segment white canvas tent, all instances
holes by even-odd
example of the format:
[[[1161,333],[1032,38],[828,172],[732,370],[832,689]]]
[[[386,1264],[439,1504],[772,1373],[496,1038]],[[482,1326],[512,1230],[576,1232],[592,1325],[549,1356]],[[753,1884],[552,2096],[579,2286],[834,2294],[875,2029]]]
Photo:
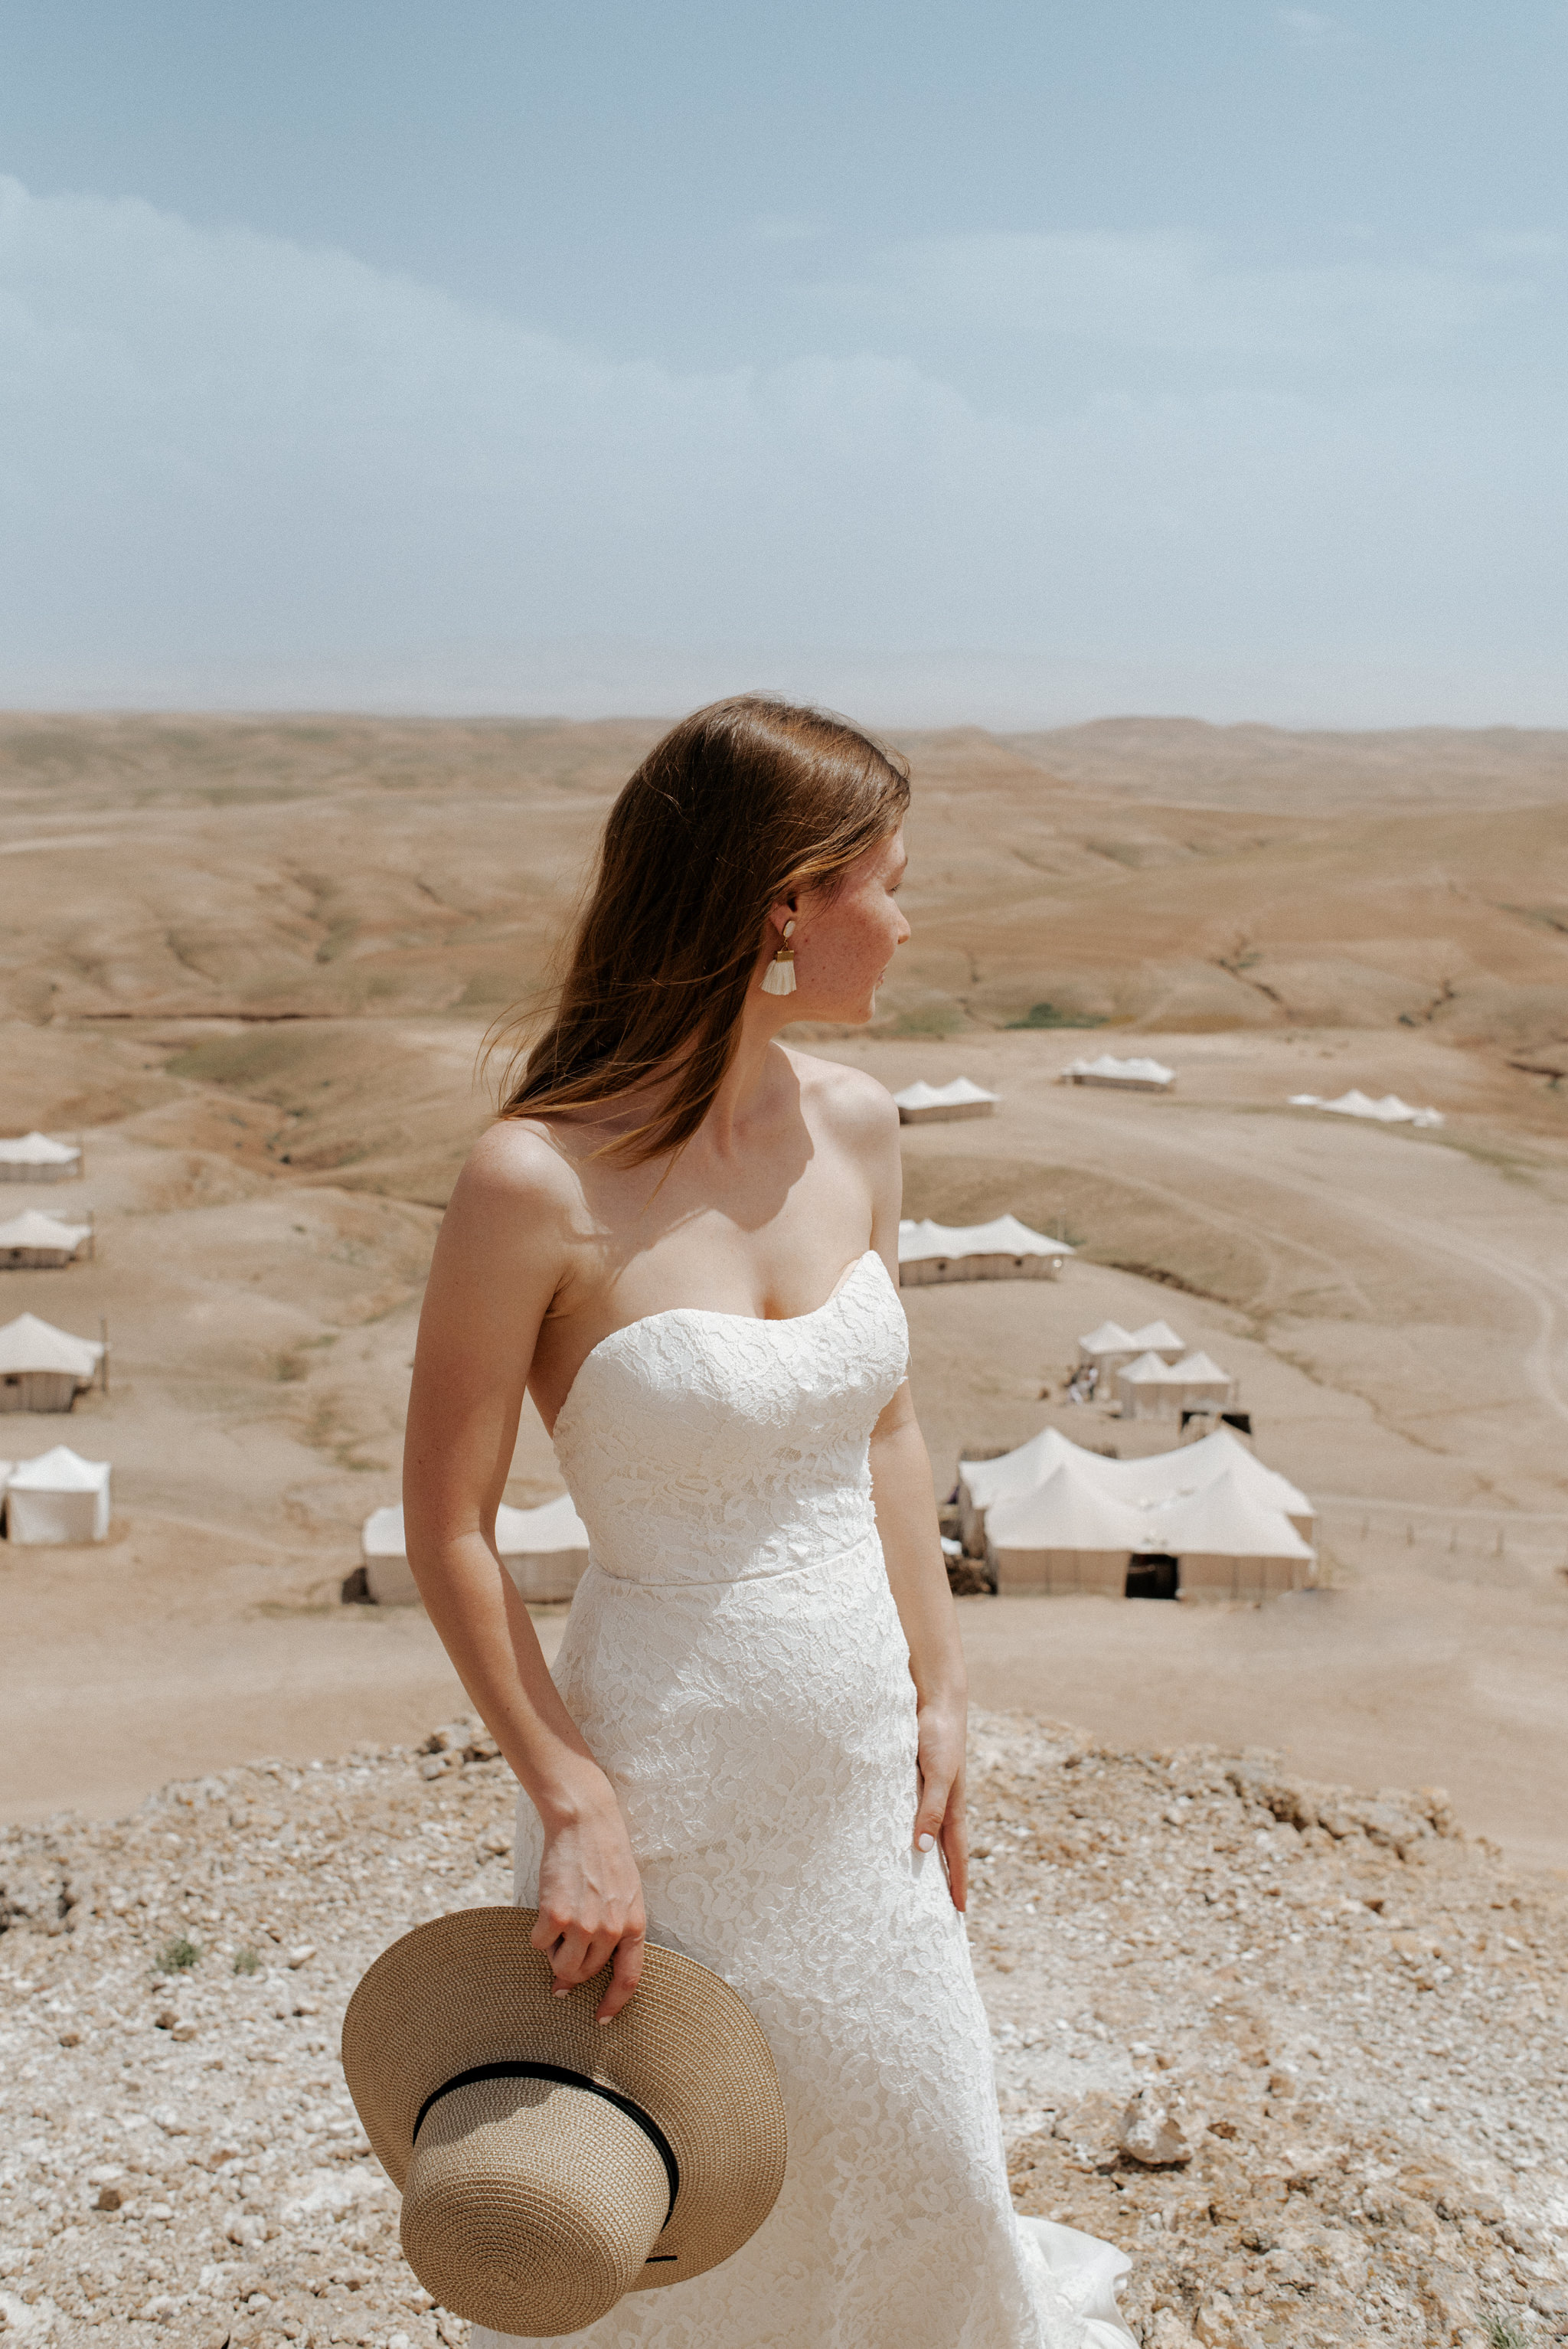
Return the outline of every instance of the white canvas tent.
[[[26,1312],[0,1329],[0,1412],[69,1412],[78,1392],[93,1383],[107,1350],[100,1342],[78,1339]]]
[[[0,1181],[34,1182],[57,1181],[79,1173],[82,1154],[78,1146],[62,1143],[35,1131],[23,1136],[0,1140]]]
[[[534,1604],[571,1599],[589,1560],[589,1536],[568,1495],[563,1495],[550,1503],[530,1510],[499,1509],[497,1529],[498,1547],[523,1598]]]
[[[1289,1516],[1297,1531],[1310,1540],[1315,1524],[1311,1502],[1284,1475],[1266,1466],[1230,1428],[1221,1428],[1196,1441],[1139,1458],[1113,1460],[1078,1445],[1054,1426],[1047,1426],[1012,1451],[982,1460],[964,1457],[959,1464],[960,1496],[975,1513],[976,1525],[996,1501],[1035,1489],[1063,1459],[1072,1459],[1108,1491],[1141,1507],[1153,1506],[1201,1488],[1233,1469],[1244,1488]]]
[[[1159,1354],[1147,1350],[1116,1372],[1115,1386],[1123,1418],[1137,1420],[1169,1413],[1174,1407],[1168,1387],[1171,1368]]]
[[[1130,1561],[1153,1557],[1175,1557],[1183,1595],[1220,1598],[1300,1587],[1312,1578],[1315,1519],[1310,1502],[1288,1479],[1264,1465],[1229,1429],[1144,1459],[1114,1461],[1086,1450],[1049,1427],[1015,1451],[986,1462],[960,1462],[960,1514],[966,1550],[985,1548],[999,1581],[1015,1589],[1060,1588],[1124,1589]],[[1086,1519],[1065,1516],[1061,1504],[1087,1486],[1115,1506],[1100,1522],[1104,1547],[1091,1567],[1083,1537]],[[1038,1495],[1065,1464],[1073,1478],[1040,1513],[1019,1506]],[[1215,1557],[1277,1563],[1215,1568]],[[1063,1526],[1075,1536],[1072,1545],[1047,1538]],[[1212,1491],[1217,1498],[1206,1516],[1195,1504]],[[1187,1557],[1198,1561],[1188,1577]]]
[[[1199,1440],[1140,1459],[1102,1464],[1114,1490],[1144,1509],[1157,1509],[1207,1486],[1227,1473],[1233,1474],[1243,1490],[1286,1516],[1295,1531],[1310,1543],[1316,1529],[1312,1502],[1282,1474],[1266,1466],[1230,1428],[1222,1427]]]
[[[1119,1058],[1104,1053],[1092,1060],[1080,1059],[1070,1062],[1063,1072],[1064,1080],[1075,1084],[1156,1092],[1167,1091],[1175,1081],[1175,1072],[1151,1057]]]
[[[502,1504],[497,1511],[497,1547],[521,1596],[531,1604],[570,1599],[588,1562],[588,1535],[567,1495],[537,1508],[520,1511]],[[371,1513],[362,1526],[361,1548],[370,1596],[380,1606],[418,1602],[418,1588],[407,1562],[402,1506],[388,1506]]]
[[[1089,1457],[1055,1427],[1047,1427],[1017,1449],[988,1460],[960,1460],[958,1494],[961,1530],[965,1548],[978,1549],[987,1511],[998,1503],[1037,1489],[1063,1460],[1071,1455]]]
[[[72,1262],[84,1243],[92,1239],[91,1224],[67,1224],[43,1211],[31,1208],[0,1224],[0,1268],[59,1268]]]
[[[37,1458],[15,1465],[5,1482],[5,1495],[8,1540],[22,1545],[74,1545],[101,1542],[107,1537],[110,1518],[110,1464],[85,1460],[67,1445],[58,1445]]]
[[[373,1511],[363,1522],[361,1532],[361,1555],[370,1597],[377,1604],[388,1605],[417,1601],[418,1594],[407,1564],[403,1510],[400,1505],[388,1505]]]
[[[1118,1372],[1116,1382],[1124,1417],[1134,1419],[1178,1413],[1184,1410],[1208,1405],[1217,1409],[1228,1408],[1234,1395],[1235,1381],[1206,1354],[1199,1351],[1171,1364],[1151,1350]]]
[[[1186,1350],[1185,1342],[1164,1319],[1158,1319],[1130,1333],[1131,1342],[1136,1350],[1151,1352],[1169,1362],[1177,1361]]]
[[[1097,1368],[1103,1374],[1119,1368],[1123,1362],[1132,1360],[1142,1350],[1133,1335],[1108,1318],[1093,1331],[1078,1338],[1078,1359],[1080,1363]]]
[[[931,1220],[900,1222],[899,1245],[900,1286],[990,1278],[1055,1278],[1074,1250],[1069,1245],[1035,1231],[1009,1214],[972,1226],[946,1226]]]
[[[1125,1594],[1128,1566],[1144,1531],[1142,1513],[1106,1492],[1099,1481],[1071,1459],[1062,1459],[1035,1490],[994,1504],[986,1519],[986,1553],[1000,1594],[1038,1592],[1052,1595],[1088,1591],[1119,1597]]]
[[[1236,1381],[1203,1351],[1199,1350],[1178,1361],[1168,1373],[1171,1385],[1178,1390],[1175,1407],[1181,1412],[1208,1406],[1217,1410],[1228,1409],[1235,1397]]]
[[[1315,1554],[1284,1514],[1247,1490],[1233,1468],[1229,1469],[1198,1491],[1175,1501],[1152,1517],[1148,1533],[1163,1553],[1179,1558],[1180,1595],[1191,1601],[1258,1599],[1298,1588],[1310,1579]]]
[[[1407,1103],[1397,1094],[1389,1093],[1375,1101],[1354,1087],[1336,1099],[1328,1100],[1311,1094],[1289,1096],[1290,1105],[1319,1109],[1328,1112],[1387,1123],[1409,1123],[1421,1128],[1439,1128],[1445,1122],[1443,1114],[1434,1108],[1418,1108]]]
[[[934,1087],[921,1080],[892,1095],[903,1123],[919,1123],[972,1118],[992,1114],[998,1097],[962,1076],[944,1087]]]

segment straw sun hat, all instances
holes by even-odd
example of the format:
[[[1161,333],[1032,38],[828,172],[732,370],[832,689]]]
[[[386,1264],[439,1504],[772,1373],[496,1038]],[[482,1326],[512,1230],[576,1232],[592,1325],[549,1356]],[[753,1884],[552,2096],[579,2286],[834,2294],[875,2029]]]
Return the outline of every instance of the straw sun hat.
[[[701,2274],[740,2249],[769,2213],[783,2181],[786,2153],[784,2110],[773,2059],[756,2019],[728,1983],[691,1959],[650,1944],[638,1992],[608,2025],[593,2021],[609,1970],[564,1998],[554,1997],[549,1963],[529,1940],[538,1912],[508,1906],[449,1914],[415,1929],[381,1954],[357,1986],[345,2018],[342,2064],[372,2147],[403,2195],[401,2245],[422,2285],[452,2313],[502,2332],[538,2339],[574,2332],[603,2316],[624,2295]]]

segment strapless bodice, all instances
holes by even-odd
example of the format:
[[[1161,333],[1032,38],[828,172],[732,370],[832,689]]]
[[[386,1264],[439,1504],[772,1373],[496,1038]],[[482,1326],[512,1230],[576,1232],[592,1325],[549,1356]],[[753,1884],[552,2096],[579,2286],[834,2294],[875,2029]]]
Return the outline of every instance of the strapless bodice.
[[[874,1530],[868,1455],[872,1429],[905,1374],[908,1334],[899,1298],[880,1257],[869,1251],[851,1267],[824,1306],[799,1317],[769,1320],[681,1307],[629,1324],[603,1340],[584,1360],[555,1423],[554,1448],[575,1506],[589,1533],[593,1565],[610,1578],[649,1584],[716,1583],[785,1572],[853,1547]]]

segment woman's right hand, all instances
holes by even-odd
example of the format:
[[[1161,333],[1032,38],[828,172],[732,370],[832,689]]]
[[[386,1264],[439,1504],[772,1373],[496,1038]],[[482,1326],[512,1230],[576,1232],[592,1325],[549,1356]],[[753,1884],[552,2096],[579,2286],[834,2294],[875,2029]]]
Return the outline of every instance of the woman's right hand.
[[[549,1959],[557,1996],[563,1996],[590,1979],[614,1958],[613,1976],[595,2015],[599,2023],[608,2023],[629,2002],[640,1981],[646,1929],[641,1882],[622,1815],[606,1781],[602,1794],[557,1824],[547,1823],[540,1876],[538,1915],[531,1941]]]

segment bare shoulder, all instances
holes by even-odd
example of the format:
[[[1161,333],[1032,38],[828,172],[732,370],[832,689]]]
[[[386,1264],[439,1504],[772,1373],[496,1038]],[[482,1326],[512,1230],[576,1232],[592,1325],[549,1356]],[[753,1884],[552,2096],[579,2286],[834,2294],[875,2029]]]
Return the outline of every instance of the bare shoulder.
[[[898,1112],[888,1091],[881,1082],[861,1070],[785,1048],[801,1089],[802,1101],[809,1113],[820,1119],[846,1140],[861,1146],[880,1147],[896,1139],[899,1125]]]
[[[537,1236],[542,1231],[567,1232],[577,1219],[582,1208],[582,1185],[576,1168],[543,1121],[501,1118],[489,1127],[470,1150],[452,1195],[448,1216],[488,1221],[499,1214]]]

